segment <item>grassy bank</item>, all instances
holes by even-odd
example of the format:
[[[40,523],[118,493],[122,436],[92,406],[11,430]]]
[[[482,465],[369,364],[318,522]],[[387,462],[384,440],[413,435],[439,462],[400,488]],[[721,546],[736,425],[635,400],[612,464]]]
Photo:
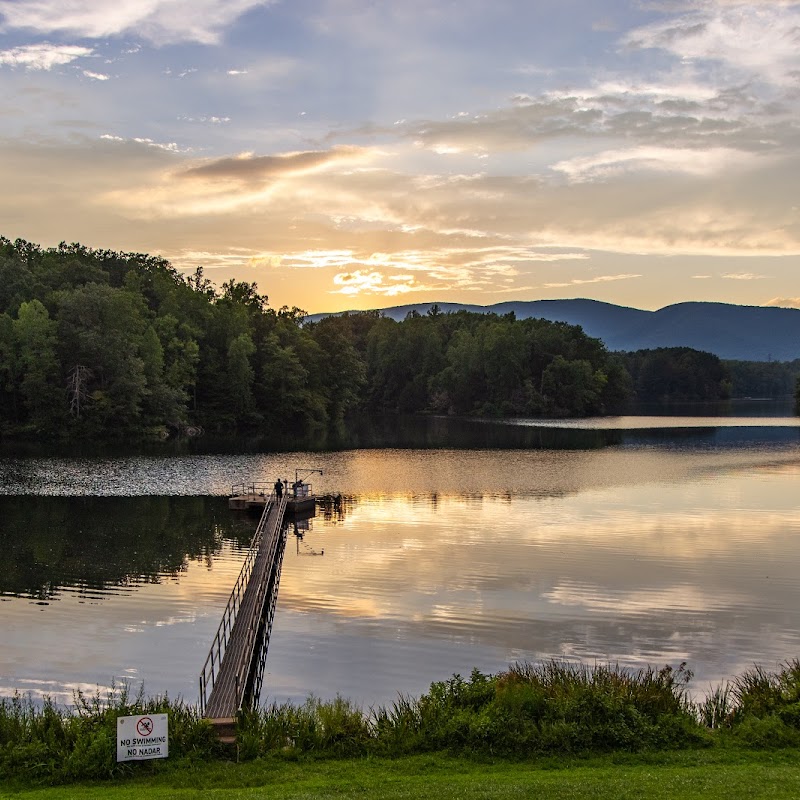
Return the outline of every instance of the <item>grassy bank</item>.
[[[309,800],[313,798],[381,798],[385,800],[435,797],[439,800],[513,800],[523,797],[569,798],[573,800],[681,799],[730,800],[738,798],[784,800],[800,797],[800,762],[795,751],[757,752],[725,749],[644,755],[609,755],[584,758],[556,757],[524,762],[457,758],[440,754],[401,757],[397,759],[375,758],[311,760],[259,759],[248,763],[176,764],[156,775],[137,776],[121,781],[76,784],[49,788],[28,788],[0,784],[0,796],[25,800],[142,800],[166,800],[170,798],[214,798],[218,800],[251,800],[268,797],[272,800]]]
[[[126,786],[151,781],[168,789],[170,781],[187,781],[184,788],[201,779],[229,790],[282,775],[274,781],[297,784],[296,775],[336,773],[343,780],[348,771],[375,782],[388,770],[409,769],[408,780],[426,763],[436,764],[442,783],[456,779],[463,765],[502,772],[504,784],[512,785],[521,771],[545,782],[546,768],[561,769],[567,766],[594,770],[592,780],[610,781],[622,766],[631,769],[640,783],[649,781],[647,766],[665,767],[682,771],[700,768],[715,782],[728,767],[743,772],[757,764],[770,768],[761,781],[769,783],[779,772],[792,787],[800,737],[800,662],[795,660],[773,674],[757,667],[721,687],[698,705],[687,690],[692,675],[683,667],[632,671],[603,665],[591,668],[557,662],[518,665],[495,676],[474,671],[467,680],[459,676],[433,684],[421,698],[399,698],[392,706],[364,711],[341,697],[327,703],[312,698],[302,705],[273,705],[239,717],[237,748],[225,749],[195,707],[164,698],[131,697],[126,687],[102,697],[77,697],[74,709],[61,709],[49,702],[39,705],[19,696],[0,702],[0,778],[6,787],[28,787],[76,783],[88,780],[108,781],[125,795]],[[114,745],[118,715],[169,713],[170,759],[117,764]],[[775,751],[771,756],[756,755],[766,748]]]

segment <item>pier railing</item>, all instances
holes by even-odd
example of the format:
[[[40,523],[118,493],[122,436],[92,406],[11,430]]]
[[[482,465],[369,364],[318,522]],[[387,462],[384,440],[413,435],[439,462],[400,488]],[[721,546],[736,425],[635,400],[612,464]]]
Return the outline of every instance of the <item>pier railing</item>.
[[[274,484],[260,483],[241,483],[232,485],[230,493],[232,497],[242,496],[269,497],[274,493]],[[301,481],[293,483],[287,483],[285,493],[296,499],[305,499],[313,496],[313,491],[312,484]]]
[[[251,540],[250,547],[234,587],[230,595],[219,626],[200,675],[200,701],[201,713],[205,713],[206,704],[210,693],[214,686],[230,637],[233,627],[259,551],[259,546],[269,514],[276,502],[274,494],[269,496],[257,528]]]
[[[280,532],[280,538],[274,564],[272,570],[272,578],[268,589],[269,597],[265,599],[265,609],[263,623],[263,631],[259,632],[258,646],[253,652],[254,663],[250,665],[253,677],[251,686],[247,685],[252,699],[256,700],[260,697],[265,670],[266,661],[277,603],[279,586],[286,538],[288,532],[286,527],[282,526]]]
[[[268,497],[273,494],[274,485],[265,483],[241,483],[232,485],[231,490],[231,496],[244,495],[255,495]]]
[[[276,501],[278,512],[277,524],[264,533],[270,537],[263,547],[265,563],[270,566],[262,571],[257,589],[255,606],[260,612],[250,617],[246,632],[244,644],[241,650],[242,656],[236,670],[235,685],[236,696],[241,699],[246,692],[248,680],[253,673],[254,659],[258,658],[260,649],[257,645],[257,638],[262,628],[266,613],[269,627],[271,630],[271,617],[274,613],[274,604],[278,598],[275,589],[275,581],[280,579],[280,568],[283,552],[282,522],[286,499],[283,497]],[[272,589],[270,607],[265,606],[267,594]]]

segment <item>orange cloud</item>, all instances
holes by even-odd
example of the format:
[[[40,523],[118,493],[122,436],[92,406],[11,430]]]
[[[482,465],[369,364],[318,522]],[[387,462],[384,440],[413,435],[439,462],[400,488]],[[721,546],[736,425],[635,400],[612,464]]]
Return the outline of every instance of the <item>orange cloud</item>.
[[[362,148],[349,146],[336,146],[328,150],[291,152],[275,155],[255,156],[249,153],[236,156],[217,159],[181,171],[177,177],[249,181],[258,181],[281,177],[285,175],[306,173],[321,169],[331,164],[363,156],[367,151]]]

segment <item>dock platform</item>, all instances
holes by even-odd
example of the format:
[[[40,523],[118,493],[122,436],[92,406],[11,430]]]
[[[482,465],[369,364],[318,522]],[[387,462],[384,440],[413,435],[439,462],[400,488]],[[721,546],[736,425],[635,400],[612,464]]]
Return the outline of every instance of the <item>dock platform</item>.
[[[274,494],[273,486],[266,484],[252,483],[233,485],[228,501],[230,510],[261,511]],[[289,515],[306,511],[315,507],[316,500],[311,483],[296,482],[292,484],[288,484],[283,494],[283,498],[286,502],[286,510]]]

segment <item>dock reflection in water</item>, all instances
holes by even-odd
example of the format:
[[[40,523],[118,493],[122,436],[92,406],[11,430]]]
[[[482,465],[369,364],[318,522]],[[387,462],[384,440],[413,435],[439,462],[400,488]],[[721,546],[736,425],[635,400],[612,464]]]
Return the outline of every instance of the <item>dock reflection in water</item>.
[[[697,692],[758,662],[768,667],[800,654],[796,609],[800,604],[800,450],[793,439],[780,444],[687,447],[673,443],[585,451],[379,450],[315,455],[326,474],[319,491],[344,495],[338,508],[321,509],[301,541],[324,558],[302,558],[303,545],[289,541],[261,699],[304,699],[310,691],[327,698],[339,692],[367,705],[392,701],[398,691],[419,694],[433,681],[476,667],[494,672],[514,660],[560,656],[635,665],[690,662]],[[230,514],[224,497],[42,498],[0,496],[0,544],[3,548],[0,692],[18,688],[69,696],[72,685],[105,685],[116,676],[144,679],[146,690],[196,698],[196,677],[240,567],[242,551],[255,523]],[[290,469],[298,454],[236,456],[239,474],[267,479]],[[199,474],[227,486],[232,461],[213,457]],[[164,474],[179,467],[161,464]]]

